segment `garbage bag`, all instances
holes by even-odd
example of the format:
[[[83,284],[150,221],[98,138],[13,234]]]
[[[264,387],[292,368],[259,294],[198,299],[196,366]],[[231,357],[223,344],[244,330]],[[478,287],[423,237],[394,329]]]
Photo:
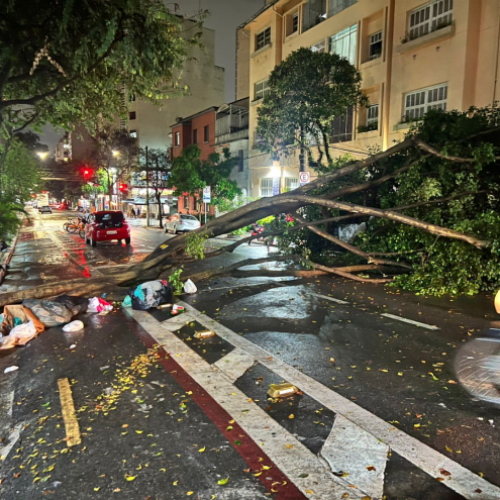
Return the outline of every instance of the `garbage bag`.
[[[93,297],[95,298],[89,299],[88,310],[88,312],[94,313],[109,312],[113,310],[113,306],[103,299],[98,297]]]
[[[0,332],[4,335],[8,335],[15,326],[32,320],[38,335],[45,330],[44,325],[40,322],[30,309],[22,305],[9,305],[4,308],[3,320],[0,325]]]
[[[15,339],[15,345],[24,345],[37,336],[38,333],[32,320],[31,319],[27,322],[14,327],[11,331],[8,337]]]
[[[66,295],[62,295],[55,298],[54,301],[61,304],[65,306],[72,311],[74,317],[77,313],[86,313],[88,305],[88,300],[82,297],[78,297]]]
[[[185,293],[190,294],[194,294],[197,292],[197,288],[195,284],[191,281],[193,280],[188,279],[184,284],[184,289]]]
[[[132,307],[132,301],[130,295],[127,295],[123,301],[121,306],[125,308]]]
[[[78,320],[76,320],[67,324],[63,327],[63,331],[66,332],[76,332],[80,331],[84,329],[84,325],[82,321]]]
[[[22,304],[29,309],[38,319],[44,326],[48,327],[59,326],[69,322],[73,316],[72,311],[65,306],[56,302],[47,300],[25,299]]]
[[[9,335],[0,339],[0,351],[8,350],[14,348],[17,340]]]
[[[132,304],[132,308],[135,310],[148,310],[152,308],[156,308],[162,304],[171,303],[173,300],[173,292],[166,280],[151,281],[142,284],[138,287],[129,289],[129,294]]]

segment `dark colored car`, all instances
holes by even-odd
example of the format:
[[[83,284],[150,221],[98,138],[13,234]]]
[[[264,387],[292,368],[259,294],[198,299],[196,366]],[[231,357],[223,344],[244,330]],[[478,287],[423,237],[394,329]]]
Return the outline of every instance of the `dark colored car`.
[[[99,211],[92,214],[88,217],[88,222],[85,228],[85,235],[86,243],[95,247],[98,241],[124,240],[127,245],[131,243],[130,232],[130,228],[125,219],[123,212],[119,211]]]
[[[53,212],[51,207],[49,206],[42,206],[39,210],[39,211],[42,215],[44,213],[48,213],[52,214]]]

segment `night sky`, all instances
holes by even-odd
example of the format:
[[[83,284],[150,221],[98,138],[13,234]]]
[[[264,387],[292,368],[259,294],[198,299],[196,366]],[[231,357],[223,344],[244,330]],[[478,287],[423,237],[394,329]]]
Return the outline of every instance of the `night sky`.
[[[232,102],[235,98],[235,39],[237,26],[247,20],[265,4],[265,0],[181,0],[176,2],[179,7],[179,13],[187,17],[195,15],[200,9],[209,11],[210,15],[205,21],[204,25],[208,28],[215,30],[216,42],[216,59],[215,64],[225,68],[225,102]],[[52,152],[55,146],[62,133],[55,132],[51,127],[47,127],[45,133],[41,138],[42,142],[48,145]],[[173,7],[173,3],[167,0],[168,6]]]

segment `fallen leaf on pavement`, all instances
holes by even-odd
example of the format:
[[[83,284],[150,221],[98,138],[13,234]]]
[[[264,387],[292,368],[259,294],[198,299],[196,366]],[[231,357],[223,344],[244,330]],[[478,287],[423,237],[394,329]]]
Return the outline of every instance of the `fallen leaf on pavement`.
[[[130,482],[130,481],[134,481],[135,480],[137,476],[126,476],[126,480]]]
[[[200,452],[198,453],[202,453],[205,452],[206,448],[207,447],[204,447],[198,450]]]
[[[229,479],[229,476],[228,478],[222,479],[218,481],[218,485],[225,485],[228,483]]]

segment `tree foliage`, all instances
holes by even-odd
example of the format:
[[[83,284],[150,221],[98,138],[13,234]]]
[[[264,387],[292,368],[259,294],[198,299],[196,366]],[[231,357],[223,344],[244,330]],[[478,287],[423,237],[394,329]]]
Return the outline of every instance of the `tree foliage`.
[[[278,156],[291,154],[299,147],[305,149],[311,159],[320,164],[324,156],[330,161],[328,146],[333,119],[345,115],[348,107],[366,104],[367,100],[361,90],[361,75],[349,61],[336,54],[313,52],[307,48],[301,48],[289,55],[270,75],[268,82],[269,90],[258,111],[258,126],[256,132],[260,149]],[[316,149],[320,159],[316,155]]]
[[[237,186],[236,182],[228,179],[234,167],[237,165],[238,159],[231,156],[229,149],[225,147],[222,153],[214,153],[210,154],[207,160],[201,159],[201,151],[196,145],[191,145],[184,149],[181,155],[173,160],[172,165],[172,174],[169,180],[169,187],[175,190],[175,194],[180,196],[187,192],[192,196],[200,196],[204,187],[211,186],[212,204],[217,206],[225,201],[234,199],[236,196],[241,195],[241,191]]]

